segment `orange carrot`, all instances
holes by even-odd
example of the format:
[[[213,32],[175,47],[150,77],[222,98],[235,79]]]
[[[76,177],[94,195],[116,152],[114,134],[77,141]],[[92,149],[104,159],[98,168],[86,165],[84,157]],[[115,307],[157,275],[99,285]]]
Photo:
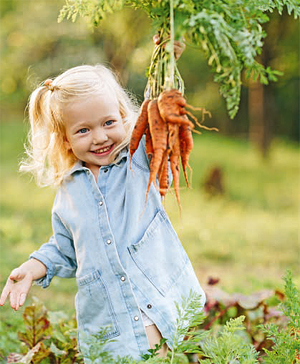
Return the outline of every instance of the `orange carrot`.
[[[192,132],[188,125],[184,124],[181,124],[179,128],[180,149],[181,161],[183,169],[185,179],[188,187],[189,187],[189,185],[186,168],[187,166],[192,172],[192,170],[188,162],[189,160],[189,156],[192,150],[193,146],[193,141]]]
[[[176,138],[178,138],[178,124],[168,123],[168,141],[169,153],[173,148],[175,141],[176,143]]]
[[[163,198],[165,196],[169,187],[169,178],[168,159],[168,149],[164,154],[163,159],[159,173],[159,188],[160,194]]]
[[[179,172],[180,174],[179,165],[179,156],[171,152],[170,157],[170,165],[173,177],[173,184],[177,201],[180,209],[181,211],[181,206],[179,192]]]
[[[153,146],[151,137],[150,130],[149,126],[148,126],[145,133],[146,137],[145,142],[146,140],[146,153],[149,160],[151,161],[151,160],[153,156],[154,151],[153,150]]]
[[[148,117],[147,110],[150,100],[146,99],[148,100],[144,100],[142,104],[140,113],[135,125],[134,129],[132,133],[129,147],[130,153],[130,158],[129,165],[131,165],[131,162],[133,155],[137,149],[140,141],[148,125]]]
[[[161,93],[158,98],[158,105],[161,116],[165,122],[170,123],[174,123],[181,124],[185,123],[193,127],[193,123],[187,119],[182,116],[187,113],[185,109],[186,102],[184,98],[178,90],[173,89],[171,90],[166,90]]]
[[[181,206],[179,194],[179,175],[180,171],[179,166],[180,148],[179,131],[179,127],[177,124],[177,128],[175,130],[175,141],[170,154],[170,165],[173,177],[173,184],[177,201],[180,209],[181,211]]]
[[[164,152],[167,148],[167,125],[161,117],[158,108],[157,99],[150,101],[148,108],[148,119],[153,148],[154,153],[152,158],[149,179],[146,194],[146,199],[152,182],[156,186],[156,177],[163,159]]]
[[[169,160],[171,170],[173,177],[173,184],[177,201],[181,211],[181,206],[179,192],[179,180],[180,170],[179,163],[181,157],[181,162],[185,179],[188,186],[189,184],[187,173],[187,168],[191,169],[189,162],[189,156],[193,147],[192,131],[198,132],[194,127],[194,123],[206,129],[212,129],[204,126],[198,122],[196,117],[189,111],[185,108],[196,109],[186,103],[186,100],[178,90],[174,89],[172,90],[164,91],[159,95],[158,99],[151,100],[145,100],[142,105],[140,114],[132,134],[130,145],[130,162],[144,133],[146,136],[146,153],[150,161],[150,171],[146,194],[146,202],[152,182],[156,188],[158,179],[160,196],[164,197],[168,191],[169,185]]]

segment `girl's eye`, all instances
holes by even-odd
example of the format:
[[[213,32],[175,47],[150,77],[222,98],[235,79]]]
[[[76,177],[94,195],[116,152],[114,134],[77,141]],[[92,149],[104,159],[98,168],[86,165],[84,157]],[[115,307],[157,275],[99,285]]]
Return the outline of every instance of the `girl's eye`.
[[[109,120],[105,122],[106,127],[107,126],[111,126],[114,122],[114,120]]]
[[[87,128],[83,128],[79,130],[78,133],[82,133],[83,134],[88,132],[88,129]]]

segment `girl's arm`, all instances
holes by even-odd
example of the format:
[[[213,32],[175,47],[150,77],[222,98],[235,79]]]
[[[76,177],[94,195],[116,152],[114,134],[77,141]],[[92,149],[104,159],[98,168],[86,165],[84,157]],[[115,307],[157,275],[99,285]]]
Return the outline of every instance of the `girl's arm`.
[[[46,275],[47,268],[43,263],[36,259],[30,259],[24,263],[19,267],[13,270],[8,278],[5,286],[2,292],[0,299],[0,305],[3,306],[8,296],[10,296],[10,304],[13,309],[18,310],[24,303],[28,293],[34,280],[42,278]]]
[[[13,309],[18,310],[24,303],[33,281],[37,284],[46,288],[50,283],[53,277],[57,276],[66,278],[75,277],[77,268],[76,257],[72,239],[69,232],[55,214],[53,221],[54,234],[47,243],[43,244],[39,249],[30,255],[31,259],[12,271],[1,294],[0,301],[0,306],[3,306],[8,296],[10,296],[10,304]]]
[[[35,283],[45,288],[49,286],[53,277],[56,276],[63,278],[70,278],[75,277],[77,268],[76,256],[72,236],[59,217],[55,214],[53,214],[52,222],[54,234],[47,243],[43,244],[39,249],[31,254],[29,258],[34,258],[44,263],[47,269],[47,274],[40,279],[36,279]]]

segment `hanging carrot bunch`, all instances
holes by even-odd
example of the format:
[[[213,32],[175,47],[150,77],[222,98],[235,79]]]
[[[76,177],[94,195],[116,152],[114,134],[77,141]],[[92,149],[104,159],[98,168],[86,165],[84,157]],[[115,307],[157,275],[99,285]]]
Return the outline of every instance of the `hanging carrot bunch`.
[[[150,173],[149,180],[146,192],[146,200],[148,195],[150,187],[152,183],[159,191],[162,197],[166,195],[169,185],[169,163],[172,174],[175,193],[180,210],[181,208],[179,190],[180,164],[180,159],[186,183],[189,187],[187,172],[187,168],[191,171],[189,163],[189,156],[193,147],[193,142],[192,131],[200,133],[195,128],[195,124],[202,128],[213,130],[218,130],[215,128],[208,128],[199,123],[196,118],[187,108],[194,109],[191,105],[188,105],[182,93],[184,89],[183,82],[176,65],[175,61],[173,25],[173,8],[171,0],[170,5],[170,30],[167,31],[166,39],[162,42],[159,40],[164,38],[165,29],[161,29],[160,34],[154,37],[156,45],[152,57],[148,78],[148,83],[145,94],[145,99],[141,106],[141,110],[131,137],[130,146],[130,164],[133,155],[137,149],[142,136],[145,134],[146,144],[146,151],[150,161]],[[204,109],[200,108],[204,117],[205,113],[209,113]]]
[[[189,156],[193,147],[192,131],[194,131],[194,123],[186,116],[189,115],[197,125],[203,128],[211,130],[218,130],[214,128],[208,128],[199,123],[195,117],[186,108],[192,108],[186,101],[179,90],[175,89],[162,91],[157,98],[144,100],[141,107],[141,111],[132,134],[130,145],[130,163],[142,137],[145,133],[146,145],[146,152],[150,160],[150,174],[146,194],[147,197],[152,182],[156,188],[158,188],[162,197],[166,195],[169,186],[168,173],[168,165],[170,162],[174,188],[179,207],[181,207],[179,193],[180,158],[185,179],[188,186],[187,168],[192,169],[189,165]]]

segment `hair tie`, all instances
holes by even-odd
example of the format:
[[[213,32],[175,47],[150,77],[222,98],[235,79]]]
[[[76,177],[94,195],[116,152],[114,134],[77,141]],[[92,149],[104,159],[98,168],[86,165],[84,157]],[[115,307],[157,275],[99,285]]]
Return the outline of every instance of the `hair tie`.
[[[48,79],[42,83],[42,86],[46,86],[50,91],[54,91],[54,86],[52,84],[52,79]]]

